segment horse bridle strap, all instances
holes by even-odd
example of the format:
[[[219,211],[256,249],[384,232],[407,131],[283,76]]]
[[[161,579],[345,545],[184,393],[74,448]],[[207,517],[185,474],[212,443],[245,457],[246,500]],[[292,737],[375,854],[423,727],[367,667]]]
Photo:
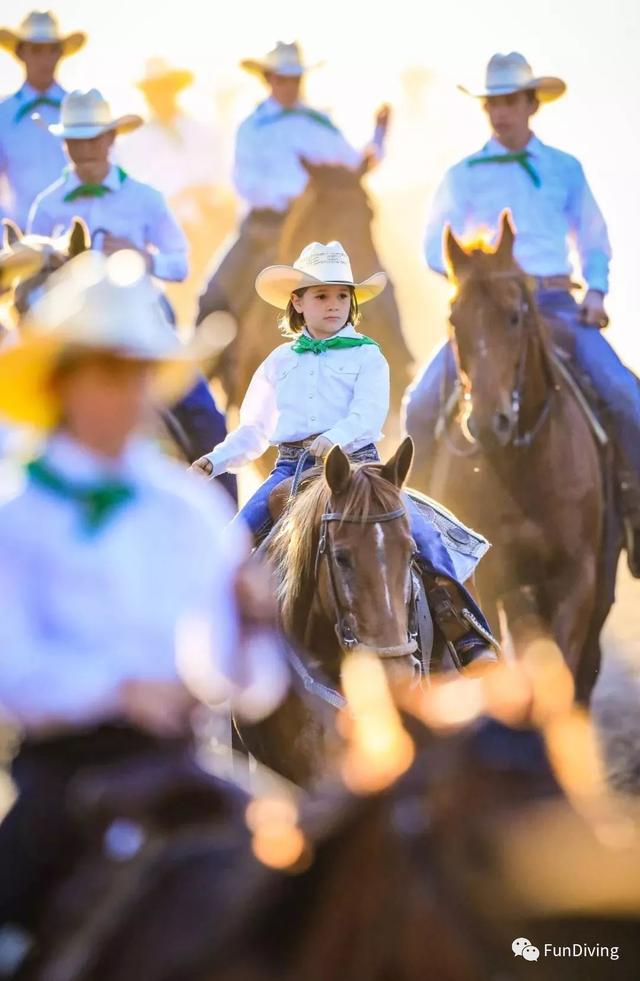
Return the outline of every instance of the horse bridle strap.
[[[320,533],[315,563],[314,575],[317,582],[320,563],[323,556],[327,556],[328,578],[335,615],[334,630],[343,649],[350,652],[361,650],[367,650],[383,658],[403,657],[414,653],[417,649],[417,640],[415,636],[411,636],[407,643],[388,647],[384,647],[362,644],[347,625],[342,615],[338,589],[336,584],[334,564],[332,558],[331,544],[327,532],[327,525],[331,522],[349,523],[367,525],[392,521],[407,515],[404,505],[391,511],[365,516],[347,516],[339,512],[326,512],[321,516]]]

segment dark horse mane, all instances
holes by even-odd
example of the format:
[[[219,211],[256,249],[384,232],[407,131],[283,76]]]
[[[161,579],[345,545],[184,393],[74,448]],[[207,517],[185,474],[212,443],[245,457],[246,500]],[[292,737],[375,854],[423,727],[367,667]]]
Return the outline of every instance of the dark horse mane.
[[[332,491],[319,468],[308,472],[314,478],[287,507],[269,543],[269,553],[276,570],[284,631],[291,631],[294,611],[305,584],[312,575],[318,536],[318,527],[322,514],[328,510]],[[364,464],[353,468],[345,501],[341,505],[341,511],[345,519],[365,519],[372,513],[392,510],[398,506],[399,490],[381,475],[381,464]]]

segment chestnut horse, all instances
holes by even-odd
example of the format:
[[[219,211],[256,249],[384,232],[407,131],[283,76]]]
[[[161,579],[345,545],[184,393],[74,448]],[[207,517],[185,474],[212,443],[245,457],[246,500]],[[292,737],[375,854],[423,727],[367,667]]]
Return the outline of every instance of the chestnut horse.
[[[283,631],[301,656],[292,651],[295,683],[288,698],[272,717],[254,726],[241,726],[240,734],[246,747],[257,759],[297,783],[307,783],[324,771],[334,738],[333,725],[335,709],[341,706],[340,684],[341,668],[345,654],[362,647],[378,655],[390,675],[411,677],[419,670],[417,632],[411,611],[416,584],[413,563],[415,545],[400,492],[410,467],[413,454],[412,440],[406,439],[386,464],[366,464],[353,468],[338,445],[328,455],[322,475],[308,483],[287,503],[290,481],[285,482],[272,492],[271,507],[283,514],[265,546],[276,571]]]
[[[238,407],[258,365],[283,340],[277,331],[277,312],[256,296],[253,286],[256,274],[265,266],[275,263],[292,263],[309,242],[339,240],[350,256],[354,276],[357,281],[382,268],[373,240],[371,227],[373,212],[367,193],[362,184],[364,169],[354,171],[340,166],[314,165],[303,162],[309,174],[309,181],[303,193],[293,204],[282,226],[276,225],[276,238],[270,237],[267,230],[262,238],[251,237],[245,244],[240,236],[210,282],[208,289],[221,278],[224,289],[212,290],[209,303],[207,289],[200,298],[199,323],[223,302],[238,324],[237,333],[219,363],[216,374],[225,392],[228,407]],[[367,305],[364,330],[381,344],[391,368],[392,408],[398,410],[412,358],[402,332],[393,286],[390,282],[381,295]]]
[[[447,256],[457,292],[450,308],[451,340],[457,363],[459,399],[455,419],[445,418],[432,460],[419,460],[413,476],[418,488],[442,500],[466,522],[479,529],[494,545],[478,570],[478,585],[484,608],[496,625],[498,605],[502,608],[516,653],[522,652],[533,636],[548,636],[556,641],[573,673],[578,701],[588,702],[600,665],[599,634],[613,600],[611,553],[602,465],[599,450],[587,419],[554,357],[546,324],[540,319],[526,277],[513,258],[514,232],[505,213],[496,251],[465,251],[449,229],[446,239]]]

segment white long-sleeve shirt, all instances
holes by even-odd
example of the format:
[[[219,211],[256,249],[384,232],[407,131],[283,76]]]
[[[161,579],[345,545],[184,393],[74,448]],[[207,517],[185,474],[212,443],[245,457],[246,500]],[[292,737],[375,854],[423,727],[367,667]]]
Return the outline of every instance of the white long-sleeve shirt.
[[[325,124],[303,113],[309,108],[301,104],[292,111],[286,111],[274,98],[267,98],[241,125],[237,133],[234,172],[234,182],[238,192],[251,208],[285,211],[293,199],[304,191],[309,177],[299,159],[303,158],[314,164],[342,165],[355,170],[362,161],[362,152],[353,148],[326,116]]]
[[[248,388],[240,410],[240,425],[209,455],[216,473],[228,470],[233,472],[264,453],[269,445],[298,441],[320,432],[349,453],[382,438],[381,430],[389,410],[389,366],[377,344],[343,349],[330,349],[320,354],[294,352],[290,342],[277,347],[257,369]],[[339,332],[340,337],[362,337],[350,324]]]
[[[444,272],[443,231],[447,222],[457,236],[473,238],[479,232],[490,232],[494,241],[498,231],[500,214],[506,208],[510,209],[516,227],[515,258],[527,274],[539,276],[571,274],[570,247],[575,245],[580,259],[582,274],[589,288],[607,292],[609,263],[611,252],[605,221],[588,184],[582,166],[576,158],[558,149],[548,146],[533,135],[526,147],[532,164],[540,179],[540,187],[536,187],[530,176],[518,162],[470,164],[475,158],[509,152],[496,140],[491,138],[480,152],[465,158],[448,170],[435,196],[428,221],[425,240],[426,263],[437,272]]]
[[[40,93],[26,82],[17,92],[0,102],[0,217],[8,217],[17,222],[21,229],[26,230],[29,210],[36,196],[57,179],[66,162],[62,142],[48,131],[47,126],[59,122],[60,106],[40,105],[23,113],[25,109],[39,97],[43,96],[60,104],[67,92],[55,82],[45,93]],[[31,117],[36,112],[43,122],[34,121]]]
[[[145,443],[133,442],[117,467],[109,466],[63,434],[50,440],[44,456],[51,469],[77,484],[116,475],[132,483],[136,496],[113,513],[99,531],[89,536],[82,528],[78,506],[31,481],[11,487],[4,474],[0,507],[0,714],[29,731],[52,720],[82,727],[119,715],[118,686],[123,680],[171,680],[176,678],[177,632],[190,624],[209,625],[209,655],[212,677],[218,677],[223,689],[233,677],[237,643],[237,619],[233,587],[234,572],[249,546],[238,523],[223,531],[232,513],[221,491],[196,480]]]
[[[99,230],[130,239],[136,248],[150,250],[153,256],[152,274],[159,279],[169,281],[183,281],[188,273],[188,244],[184,234],[170,210],[163,196],[158,190],[127,175],[123,179],[118,167],[112,165],[102,184],[111,190],[102,197],[79,197],[71,201],[64,201],[65,197],[82,183],[73,169],[67,168],[59,179],[38,196],[32,206],[29,218],[29,232],[48,236],[55,235],[68,229],[74,217],[79,216],[86,222],[92,237]],[[94,247],[101,248],[99,237]]]

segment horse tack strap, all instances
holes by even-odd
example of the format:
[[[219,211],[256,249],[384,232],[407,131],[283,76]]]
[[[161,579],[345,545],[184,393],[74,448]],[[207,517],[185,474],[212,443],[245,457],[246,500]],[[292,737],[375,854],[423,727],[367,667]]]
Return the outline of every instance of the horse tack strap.
[[[322,514],[321,522],[337,521],[344,523],[369,524],[391,521],[406,515],[406,508],[403,506],[392,511],[380,514],[363,517],[353,517],[345,516],[341,513],[334,513],[330,512]]]

